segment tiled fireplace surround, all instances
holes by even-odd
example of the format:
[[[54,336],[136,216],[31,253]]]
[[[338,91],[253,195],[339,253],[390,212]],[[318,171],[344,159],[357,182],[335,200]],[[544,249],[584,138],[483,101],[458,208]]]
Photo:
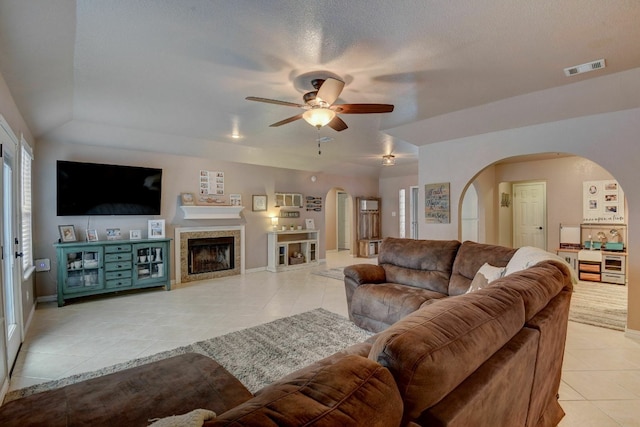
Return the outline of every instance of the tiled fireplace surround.
[[[244,225],[238,226],[214,226],[192,227],[183,227],[175,229],[175,254],[176,276],[176,283],[180,283],[201,280],[244,274],[245,270],[245,234]],[[189,274],[188,263],[188,243],[189,239],[217,238],[220,237],[234,237],[234,268],[232,269],[196,274]]]

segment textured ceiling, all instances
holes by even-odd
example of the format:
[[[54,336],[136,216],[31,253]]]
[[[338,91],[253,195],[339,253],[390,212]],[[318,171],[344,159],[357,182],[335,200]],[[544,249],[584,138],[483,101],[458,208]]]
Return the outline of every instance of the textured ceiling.
[[[234,161],[332,173],[378,175],[381,156],[392,152],[398,159],[396,171],[415,170],[418,145],[489,131],[597,112],[569,94],[580,90],[581,82],[640,67],[640,2],[619,0],[574,0],[550,1],[476,0],[467,2],[360,0],[343,1],[83,0],[0,0],[0,70],[32,132],[39,138],[219,158]],[[394,103],[393,114],[341,115],[350,128],[340,133],[326,127],[318,131],[301,120],[273,129],[268,125],[301,112],[295,108],[245,101],[247,95],[301,103],[303,93],[311,89],[310,77],[325,74],[340,76],[346,82],[339,103]],[[554,94],[548,90],[566,85],[575,89],[555,102],[563,111],[555,111],[547,104],[507,107],[505,113],[487,114],[487,106],[533,92]],[[564,77],[563,68],[602,58],[608,62],[605,69],[570,78]],[[615,99],[607,101],[607,109],[626,108],[639,101],[621,91]],[[322,144],[322,155],[317,155],[317,137],[330,137],[334,140]],[[241,138],[230,138],[235,131]]]

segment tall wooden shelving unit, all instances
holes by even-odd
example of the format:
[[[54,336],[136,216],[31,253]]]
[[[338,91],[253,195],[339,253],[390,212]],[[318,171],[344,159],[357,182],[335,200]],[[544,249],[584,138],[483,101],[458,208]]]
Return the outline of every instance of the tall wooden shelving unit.
[[[356,198],[357,212],[356,222],[357,230],[358,252],[358,257],[374,257],[378,255],[379,246],[382,241],[381,232],[380,210],[381,198],[361,197]]]

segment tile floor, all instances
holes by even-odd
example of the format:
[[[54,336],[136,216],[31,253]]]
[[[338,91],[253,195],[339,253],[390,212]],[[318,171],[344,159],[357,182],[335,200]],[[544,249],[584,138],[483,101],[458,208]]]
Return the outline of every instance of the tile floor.
[[[346,316],[346,303],[342,281],[311,274],[312,268],[277,273],[261,272],[182,285],[169,292],[157,290],[73,303],[59,309],[55,303],[39,304],[13,371],[10,386],[11,390],[140,357],[320,307]],[[621,332],[570,322],[560,392],[561,404],[567,414],[560,427],[577,427],[640,426],[640,341],[628,338]],[[316,268],[333,268],[357,262],[376,262],[372,259],[352,258],[345,251],[327,253],[326,264]]]

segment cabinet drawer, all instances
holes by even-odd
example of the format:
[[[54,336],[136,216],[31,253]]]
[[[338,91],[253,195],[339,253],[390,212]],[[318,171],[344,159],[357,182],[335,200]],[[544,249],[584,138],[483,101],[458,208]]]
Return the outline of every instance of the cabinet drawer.
[[[590,281],[595,281],[599,282],[601,280],[601,276],[600,274],[592,273],[586,273],[581,271],[579,275],[579,279],[581,280]]]
[[[110,271],[123,270],[132,269],[132,263],[130,262],[113,262],[111,263],[105,263],[105,271],[109,272]]]
[[[123,279],[113,280],[107,280],[106,283],[106,287],[109,288],[121,288],[130,287],[132,286],[132,282],[131,278],[121,278]]]
[[[602,272],[601,279],[602,282],[618,284],[625,284],[625,275],[621,274],[603,273]]]
[[[130,252],[132,251],[132,245],[128,244],[124,244],[122,245],[106,245],[105,248],[105,253]]]
[[[600,263],[594,264],[592,264],[580,262],[579,265],[579,270],[582,271],[598,273],[601,271],[601,265]]]
[[[120,270],[116,271],[112,271],[105,273],[105,276],[106,280],[113,280],[123,278],[129,278],[133,275],[132,274],[131,270]]]
[[[121,253],[111,253],[105,254],[105,262],[122,261],[128,261],[132,259],[132,253],[130,252],[123,252]]]

